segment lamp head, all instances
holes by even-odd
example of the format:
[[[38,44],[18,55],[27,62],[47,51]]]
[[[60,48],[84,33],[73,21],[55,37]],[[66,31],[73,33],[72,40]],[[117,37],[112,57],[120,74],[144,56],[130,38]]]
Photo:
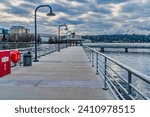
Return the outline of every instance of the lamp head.
[[[52,11],[48,13],[47,12],[47,16],[55,16],[55,15]]]
[[[75,32],[72,32],[72,35],[75,35]]]
[[[72,38],[75,38],[75,32],[72,33]]]
[[[61,26],[65,26],[66,27],[65,30],[68,30],[68,28],[66,24],[65,23]]]
[[[68,30],[67,26],[65,29],[66,30]]]

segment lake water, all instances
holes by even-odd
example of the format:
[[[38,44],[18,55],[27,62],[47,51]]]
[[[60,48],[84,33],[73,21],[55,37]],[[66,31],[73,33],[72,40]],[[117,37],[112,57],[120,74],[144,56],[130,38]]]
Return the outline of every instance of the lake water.
[[[131,52],[127,53],[121,52],[105,52],[106,55],[107,53],[107,55],[112,57],[112,58],[116,59],[121,62],[141,72],[144,74],[148,75],[149,77],[150,75],[150,53],[143,53]]]
[[[124,52],[124,49],[105,49],[104,55],[105,54],[119,61],[124,64],[129,66],[149,76],[150,76],[150,49],[129,49],[129,52],[127,53]],[[99,50],[98,48],[97,50]]]
[[[105,49],[104,55],[105,54],[113,58],[130,67],[135,69],[140,72],[149,76],[150,76],[150,50],[148,49],[129,49],[129,52],[127,53],[124,52],[124,49]],[[135,83],[137,87],[149,97],[150,97],[150,88],[149,84],[143,82],[139,79],[137,77],[133,77],[134,85]],[[114,64],[110,63],[109,63],[112,69],[113,68],[120,76],[124,76],[122,77],[127,78],[127,72],[122,69],[118,66]],[[111,72],[112,76],[116,76],[113,72],[112,74]]]

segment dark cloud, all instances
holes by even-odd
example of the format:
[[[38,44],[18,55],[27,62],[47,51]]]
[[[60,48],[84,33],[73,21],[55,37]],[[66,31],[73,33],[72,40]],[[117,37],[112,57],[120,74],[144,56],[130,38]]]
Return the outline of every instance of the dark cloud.
[[[26,9],[25,8],[12,6],[12,7],[6,10],[8,13],[19,15],[26,15],[30,14],[30,11]]]
[[[96,3],[101,4],[106,4],[115,3],[113,4],[122,3],[130,0],[96,0]]]
[[[104,8],[100,8],[99,7],[98,12],[105,14],[111,14],[113,12],[111,10]]]
[[[29,8],[33,9],[37,6],[33,5],[32,5],[28,3],[23,3],[18,6],[24,8],[30,9]]]
[[[107,14],[111,14],[112,12],[109,8],[105,7],[107,8],[103,7],[98,7],[91,5],[90,9],[91,7],[90,11],[98,13]]]
[[[26,0],[26,2],[35,3],[42,3],[43,0]]]
[[[149,4],[150,2],[146,4],[135,3],[131,3],[125,4],[122,8],[121,12],[123,13],[130,14],[130,16],[129,20],[133,21],[132,20],[134,21],[135,19],[136,21],[140,18],[147,19],[145,18],[149,18],[150,5]]]
[[[91,0],[67,0],[70,2],[75,1],[76,2],[83,3],[87,3]]]
[[[72,20],[68,18],[64,17],[61,18],[60,18],[56,21],[55,22],[55,23],[60,24],[64,23],[67,24],[77,25],[82,24],[84,23],[84,19],[80,19]]]
[[[1,3],[9,3],[9,1],[7,0],[0,0]]]
[[[75,9],[70,8],[72,7],[65,4],[51,4],[52,9],[57,12],[63,12],[67,14],[73,14],[74,10]]]
[[[100,21],[96,21],[92,23],[91,23],[89,27],[94,28],[96,28],[100,30],[104,30],[112,28],[114,25],[113,23],[106,22]]]
[[[140,4],[136,3],[129,3],[131,4],[127,4],[123,6],[122,11],[123,12],[129,13],[134,12],[136,12],[142,10],[142,6]]]
[[[21,7],[11,6],[13,7],[11,7],[8,9],[6,9],[6,12],[17,15],[29,15],[30,13],[31,12],[26,9]]]
[[[146,12],[146,14],[149,13],[150,9],[150,2],[148,3],[143,4],[141,3],[135,2],[137,3],[133,2],[135,3],[128,3],[124,5],[123,6],[121,12],[126,13],[130,13],[131,14],[132,13],[137,14],[141,14],[142,17]]]

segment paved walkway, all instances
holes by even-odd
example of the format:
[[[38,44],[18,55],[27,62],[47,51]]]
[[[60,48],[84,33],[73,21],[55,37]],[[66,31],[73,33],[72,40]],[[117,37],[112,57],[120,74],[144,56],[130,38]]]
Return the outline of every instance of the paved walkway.
[[[69,47],[69,48],[61,50],[61,52],[56,52],[46,56],[39,58],[39,62],[35,63],[30,67],[19,66],[12,69],[12,73],[0,79],[0,99],[69,99],[81,99],[79,100],[86,99],[94,100],[105,99],[114,99],[109,92],[110,91],[104,90],[102,89],[103,85],[102,80],[95,74],[95,70],[91,67],[91,63],[90,63],[81,47]]]

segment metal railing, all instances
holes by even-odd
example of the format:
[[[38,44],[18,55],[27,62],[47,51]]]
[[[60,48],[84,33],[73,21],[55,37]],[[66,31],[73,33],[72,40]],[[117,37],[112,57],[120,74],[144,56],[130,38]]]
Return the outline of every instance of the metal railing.
[[[41,56],[46,56],[44,55],[50,54],[54,52],[58,51],[58,45],[56,44],[49,44],[45,45],[39,45],[37,48],[37,55],[39,59]],[[11,61],[11,66],[13,67],[18,65],[22,65],[23,63],[23,55],[28,52],[30,52],[32,55],[32,59],[34,59],[35,48],[33,47],[30,47],[26,48],[15,48],[20,51],[21,55],[21,57],[20,61],[16,64],[13,64]],[[62,48],[60,49],[66,48],[66,44],[62,43],[60,47]],[[12,51],[16,49],[10,49]]]
[[[85,45],[82,45],[83,48],[91,63],[92,63],[92,67],[95,67],[96,69],[96,74],[100,75],[104,80],[104,90],[109,89],[112,93],[116,99],[121,100],[130,100],[143,99],[147,100],[150,99],[150,77],[139,72],[126,65],[121,63],[114,59],[96,50]]]
[[[0,49],[4,50],[5,49],[10,49],[23,48],[34,47],[34,42],[0,42]]]

